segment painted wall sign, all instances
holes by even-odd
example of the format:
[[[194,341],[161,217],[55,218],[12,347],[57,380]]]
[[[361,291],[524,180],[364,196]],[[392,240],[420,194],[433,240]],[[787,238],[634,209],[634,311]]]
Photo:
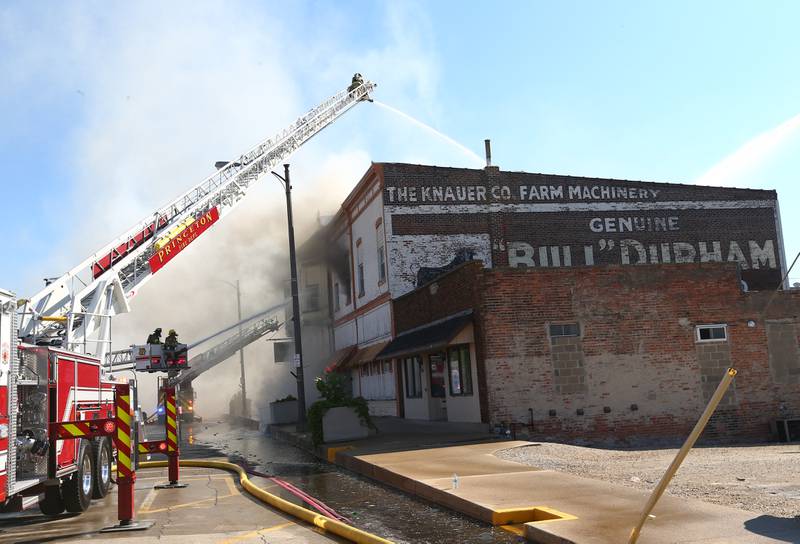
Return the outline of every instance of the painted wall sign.
[[[214,207],[190,224],[173,238],[154,253],[148,261],[152,274],[159,270],[197,238],[219,219],[219,214],[218,209]]]
[[[480,170],[474,170],[395,164],[385,164],[383,198],[390,255],[401,264],[402,290],[392,289],[394,295],[407,292],[412,273],[446,266],[456,256],[458,247],[470,247],[484,253],[476,237],[489,236],[492,266],[519,266],[552,267],[677,263],[738,262],[745,282],[753,289],[774,288],[781,282],[783,266],[782,237],[778,227],[777,196],[774,191],[714,187]],[[423,240],[427,251],[412,251],[410,244],[413,239]]]

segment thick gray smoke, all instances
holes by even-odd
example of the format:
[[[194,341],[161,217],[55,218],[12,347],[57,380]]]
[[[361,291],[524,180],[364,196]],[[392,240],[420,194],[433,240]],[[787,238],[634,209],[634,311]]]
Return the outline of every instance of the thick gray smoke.
[[[0,93],[32,108],[58,102],[66,113],[57,120],[69,127],[57,133],[58,152],[44,157],[65,173],[49,196],[58,204],[59,228],[42,236],[40,260],[19,265],[21,281],[3,285],[30,296],[41,286],[38,278],[61,274],[139,220],[208,175],[216,161],[229,160],[285,127],[315,103],[345,87],[356,70],[379,83],[383,99],[402,105],[411,103],[428,112],[436,111],[434,98],[438,72],[431,25],[413,4],[388,4],[380,42],[370,47],[357,40],[349,50],[339,35],[356,36],[362,23],[356,16],[331,26],[331,18],[317,9],[320,32],[297,39],[291,14],[237,2],[218,4],[140,2],[114,5],[113,16],[92,4],[74,3],[0,9],[0,42],[8,54],[0,56],[0,67],[9,80]],[[132,300],[132,313],[116,317],[112,325],[113,349],[142,342],[154,327],[176,328],[184,341],[202,337],[236,321],[235,291],[218,280],[241,281],[245,316],[280,300],[287,271],[284,195],[270,175],[244,199],[239,208],[198,239],[157,274]],[[391,159],[433,163],[435,145],[420,144],[414,133],[370,104],[362,104],[291,157],[298,244],[310,233],[318,213],[332,214],[369,165],[368,148],[377,142],[392,150]],[[293,392],[282,387],[288,368],[272,364],[270,345],[261,340],[246,350],[249,389],[262,402]],[[196,380],[199,412],[223,413],[240,380],[236,357]],[[154,377],[142,375],[141,404],[150,412],[156,401]]]
[[[283,190],[272,177],[264,177],[240,204],[238,208],[195,241],[159,272],[132,302],[132,312],[115,318],[113,332],[115,349],[143,341],[154,327],[175,328],[183,342],[191,343],[237,322],[236,291],[229,284],[239,280],[242,294],[242,315],[247,317],[283,300],[289,270],[286,211]],[[291,171],[294,188],[293,203],[297,244],[301,244],[316,229],[318,213],[329,214],[336,210],[352,184],[370,164],[364,155],[357,153],[323,162],[315,173],[308,175],[309,168],[303,165]],[[270,401],[297,392],[288,367],[274,364],[271,343],[262,338],[245,349],[248,396],[253,399],[255,414]],[[237,355],[195,379],[194,386],[197,396],[197,413],[203,417],[216,416],[227,412],[229,400],[239,388],[240,377],[239,360]],[[141,375],[141,407],[150,413],[155,406],[155,379]],[[195,354],[224,339],[225,334],[197,348]],[[275,336],[286,336],[282,329]]]

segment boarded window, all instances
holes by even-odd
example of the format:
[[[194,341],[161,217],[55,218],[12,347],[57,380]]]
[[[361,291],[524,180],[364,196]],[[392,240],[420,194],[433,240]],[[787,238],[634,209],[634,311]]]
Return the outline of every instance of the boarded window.
[[[800,383],[800,350],[798,346],[798,332],[796,324],[792,322],[767,322],[766,327],[770,365],[775,381],[779,383]]]

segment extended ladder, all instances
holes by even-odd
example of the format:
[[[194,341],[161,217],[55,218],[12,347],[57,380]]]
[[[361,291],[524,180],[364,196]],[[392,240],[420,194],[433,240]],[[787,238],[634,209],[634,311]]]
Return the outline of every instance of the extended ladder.
[[[184,228],[197,233],[203,227],[191,226],[193,222],[209,224],[230,213],[254,183],[311,138],[337,119],[360,101],[369,100],[375,85],[356,74],[347,90],[339,92],[309,111],[280,133],[262,142],[230,162],[220,164],[218,170],[193,187],[138,222],[124,233],[101,248],[25,302],[21,312],[20,337],[28,342],[57,344],[78,352],[93,353],[104,359],[110,348],[110,317],[129,311],[128,303],[157,270],[153,263],[154,256],[161,245],[180,235]]]

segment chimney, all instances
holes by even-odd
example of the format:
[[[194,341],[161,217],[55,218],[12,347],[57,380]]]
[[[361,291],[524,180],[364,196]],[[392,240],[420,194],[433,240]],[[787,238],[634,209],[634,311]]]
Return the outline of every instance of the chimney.
[[[487,175],[494,177],[499,175],[499,167],[492,165],[491,154],[491,143],[490,139],[485,139],[485,147],[486,161],[486,165],[484,170]]]

